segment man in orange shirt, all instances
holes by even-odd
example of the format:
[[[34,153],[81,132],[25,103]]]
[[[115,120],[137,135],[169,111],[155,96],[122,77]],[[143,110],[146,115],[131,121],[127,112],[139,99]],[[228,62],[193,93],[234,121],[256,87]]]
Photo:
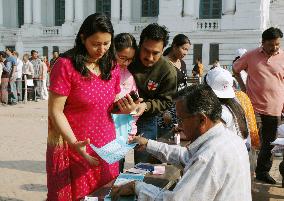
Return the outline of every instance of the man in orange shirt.
[[[280,49],[280,41],[283,36],[282,30],[272,27],[263,32],[262,37],[262,46],[247,53],[235,62],[233,66],[233,70],[242,90],[247,93],[251,101],[257,117],[262,125],[261,132],[261,146],[257,161],[256,174],[256,179],[263,181],[270,184],[275,184],[276,182],[269,174],[272,165],[271,154],[271,150],[273,147],[270,143],[276,139],[277,126],[280,122],[281,111],[283,110],[284,98],[284,53],[282,49]],[[245,70],[248,74],[247,82],[245,86],[240,76],[241,70]]]

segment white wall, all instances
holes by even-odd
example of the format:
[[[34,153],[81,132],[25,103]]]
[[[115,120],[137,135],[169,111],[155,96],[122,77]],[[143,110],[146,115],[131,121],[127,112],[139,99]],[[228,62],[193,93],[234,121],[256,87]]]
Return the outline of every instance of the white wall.
[[[50,27],[50,26],[54,26],[55,22],[55,0],[41,0],[41,15],[42,25]]]
[[[284,29],[284,0],[277,0],[270,5],[270,12],[265,12],[261,3],[266,0],[236,0],[236,12],[227,12],[226,15],[223,15],[220,23],[221,29],[216,31],[199,31],[195,28],[199,15],[199,0],[184,0],[195,8],[190,10],[189,14],[183,17],[181,16],[182,6],[182,0],[160,0],[160,10],[159,17],[154,20],[158,20],[159,23],[167,26],[170,32],[170,43],[175,35],[179,33],[184,33],[189,36],[192,44],[203,44],[203,62],[205,66],[209,68],[209,49],[210,43],[218,43],[221,64],[229,65],[235,57],[235,53],[236,49],[241,48],[252,49],[260,45],[261,35],[264,26],[268,18],[267,14],[270,13],[271,25],[279,25],[283,32]],[[59,46],[61,52],[73,46],[74,42],[74,35],[79,25],[70,23],[69,28],[63,25],[61,28],[71,34],[62,36],[36,36],[37,31],[36,28],[28,28],[31,35],[24,36],[23,41],[24,51],[35,49],[42,53],[42,46],[48,46],[50,54],[52,50],[52,46]],[[139,31],[133,33],[135,22],[141,23],[145,19],[141,20],[141,0],[132,0],[132,6],[131,13],[132,19],[130,25],[122,21],[118,23],[114,24],[115,33],[126,32],[132,32],[138,40],[140,35]],[[53,26],[54,22],[54,0],[42,0],[42,24],[45,26]],[[16,18],[16,14],[12,14],[9,9],[4,9],[4,16],[5,14],[4,25],[11,27],[17,27]],[[90,14],[95,12],[95,0],[84,0],[84,16],[86,17]],[[15,45],[16,38],[11,31],[11,35],[2,43],[6,45]],[[192,69],[193,48],[185,58],[189,70]],[[4,7],[16,6],[16,0],[4,0]],[[142,27],[153,21],[153,19],[149,19]],[[9,18],[10,14],[14,16]]]
[[[92,14],[96,12],[96,1],[94,0],[84,0],[86,1],[85,6],[86,10],[85,13],[86,13],[85,17],[90,16],[88,15]]]
[[[142,14],[141,11],[142,9],[141,0],[132,0],[132,10],[131,8],[132,12],[131,14],[132,16],[132,21],[135,22],[140,22],[140,18]]]
[[[270,17],[270,25],[272,26],[276,26],[282,29],[283,33],[284,31],[284,1],[282,0],[278,0],[271,4]]]
[[[17,28],[18,26],[17,20],[18,22],[17,15],[17,6],[18,8],[17,0],[3,0],[3,13],[4,19],[3,26],[9,28]]]

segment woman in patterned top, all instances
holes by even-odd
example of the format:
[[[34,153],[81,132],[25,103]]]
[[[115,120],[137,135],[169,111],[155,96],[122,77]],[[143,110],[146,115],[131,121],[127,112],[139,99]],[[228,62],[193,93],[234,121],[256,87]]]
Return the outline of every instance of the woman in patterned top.
[[[57,61],[52,69],[50,78],[49,97],[49,123],[47,149],[46,155],[47,181],[48,192],[47,197],[47,201],[68,201],[72,200],[77,201],[114,179],[118,174],[118,163],[109,164],[100,158],[91,148],[88,144],[92,144],[97,147],[102,147],[116,138],[114,123],[110,112],[116,97],[120,92],[120,73],[118,65],[114,65],[113,27],[109,18],[103,15],[97,14],[92,14],[85,19],[77,35],[74,48],[64,53]],[[136,105],[128,94],[125,98],[119,100],[118,105],[121,113],[129,113],[136,108]]]
[[[177,74],[177,90],[179,90],[187,86],[187,74],[186,65],[183,59],[187,54],[189,50],[191,44],[189,39],[186,35],[182,34],[177,34],[174,38],[171,46],[164,51],[164,57],[167,58],[170,63],[175,67]],[[163,135],[163,134],[168,132],[175,126],[173,125],[177,123],[176,115],[175,106],[174,104],[170,109],[164,112],[159,116],[158,120],[159,136]]]

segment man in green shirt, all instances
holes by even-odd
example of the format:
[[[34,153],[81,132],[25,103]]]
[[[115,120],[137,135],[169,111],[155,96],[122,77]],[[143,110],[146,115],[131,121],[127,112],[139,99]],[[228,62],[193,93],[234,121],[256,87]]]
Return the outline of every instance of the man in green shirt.
[[[175,68],[162,56],[164,47],[168,45],[169,34],[166,27],[153,23],[144,28],[140,37],[139,50],[133,63],[130,64],[128,68],[134,77],[139,93],[140,97],[143,98],[143,102],[138,105],[137,110],[139,118],[137,122],[137,129],[139,134],[143,133],[146,138],[156,140],[157,138],[157,115],[167,109],[172,105],[172,95],[176,92],[177,84],[177,77]],[[142,162],[149,162],[150,156],[145,152],[135,152],[134,157],[135,163]]]

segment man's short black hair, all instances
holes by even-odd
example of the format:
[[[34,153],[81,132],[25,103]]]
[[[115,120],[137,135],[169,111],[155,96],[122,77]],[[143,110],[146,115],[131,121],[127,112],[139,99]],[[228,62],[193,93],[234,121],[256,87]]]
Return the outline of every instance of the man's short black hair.
[[[142,30],[142,32],[140,36],[139,46],[146,40],[163,41],[163,47],[165,47],[168,45],[169,37],[169,32],[168,32],[166,27],[165,26],[161,26],[156,23],[151,23],[153,24],[150,24]]]
[[[186,106],[185,110],[188,114],[192,115],[196,114],[201,113],[205,115],[214,122],[221,119],[221,117],[222,109],[221,104],[213,90],[212,90],[210,86],[202,84],[197,84],[199,85],[192,85],[183,89],[179,91],[174,95],[174,100],[178,100],[182,99],[186,101]]]
[[[35,54],[33,53],[39,53],[35,50],[31,50],[31,55]]]
[[[59,51],[58,50],[54,50],[53,53],[53,54],[57,52],[59,55]]]
[[[262,41],[271,40],[273,40],[279,38],[283,38],[283,34],[281,30],[279,28],[271,27],[269,29],[265,30],[262,34]]]
[[[7,58],[8,56],[6,52],[4,51],[0,51],[0,55],[4,58]]]

